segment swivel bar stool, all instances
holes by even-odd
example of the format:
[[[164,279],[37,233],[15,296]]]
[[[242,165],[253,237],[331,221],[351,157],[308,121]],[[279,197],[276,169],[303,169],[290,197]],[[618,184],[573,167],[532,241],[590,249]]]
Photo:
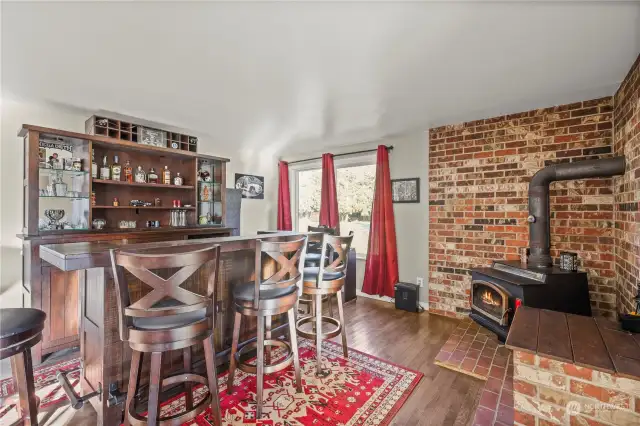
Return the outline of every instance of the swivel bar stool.
[[[0,359],[10,358],[12,371],[18,393],[18,410],[22,418],[23,424],[29,426],[38,426],[37,416],[38,412],[38,399],[35,392],[34,378],[31,352],[31,348],[41,341],[46,315],[42,310],[27,308],[9,308],[0,310]]]
[[[257,375],[256,398],[256,419],[262,418],[263,400],[264,374],[274,373],[283,370],[293,362],[295,371],[296,391],[301,393],[302,387],[295,323],[295,311],[297,304],[299,289],[302,283],[302,270],[306,250],[307,236],[293,241],[274,241],[256,240],[255,280],[235,287],[233,291],[235,314],[232,345],[227,390],[228,395],[233,392],[235,370],[238,368],[244,372]],[[243,315],[257,317],[257,341],[247,344],[238,350],[241,320]],[[270,325],[272,316],[281,314],[286,312],[288,316],[290,344],[281,340],[271,339]],[[273,346],[285,348],[286,353],[280,362],[271,364],[270,349]],[[240,362],[241,356],[252,348],[257,350],[256,365]],[[274,274],[270,273],[275,262]],[[262,276],[271,274],[267,279]],[[268,355],[265,357],[265,347]]]
[[[120,337],[122,341],[128,341],[132,351],[131,365],[125,410],[125,425],[179,425],[193,419],[210,405],[216,426],[222,425],[219,405],[214,348],[212,335],[214,328],[214,303],[219,266],[220,246],[208,244],[187,251],[183,248],[177,247],[132,252],[110,250],[117,300]],[[187,412],[164,418],[159,418],[160,403],[159,394],[161,387],[185,383]],[[150,353],[151,359],[148,404],[148,414],[146,418],[136,413],[135,402],[143,357],[144,353]],[[184,372],[162,379],[162,362],[164,353],[182,349]],[[207,377],[191,373],[191,347],[203,343]],[[208,279],[204,296],[179,287],[196,272]],[[210,393],[194,407],[191,386],[193,382],[207,385]],[[128,279],[131,275],[154,290],[132,303],[130,295],[140,291],[138,282]],[[161,277],[172,274],[168,279]]]
[[[322,246],[322,238],[321,234],[309,236],[309,238],[305,260],[305,267],[315,267],[319,266]],[[304,305],[306,308],[306,315],[313,314],[315,307],[313,300],[310,296],[303,294],[299,299],[299,305]],[[337,229],[326,226],[320,226],[316,227],[312,226],[308,226],[308,232],[312,232],[333,235],[337,235]],[[325,295],[322,299],[323,302],[328,302],[329,309],[331,317],[333,314],[332,295]],[[333,253],[329,252],[327,258],[333,257]]]
[[[318,267],[308,267],[304,268],[303,294],[310,295],[313,299],[315,309],[311,315],[298,319],[296,325],[297,332],[302,336],[316,341],[317,360],[316,365],[316,375],[320,377],[328,376],[328,372],[323,371],[321,359],[321,345],[323,339],[330,339],[342,333],[343,355],[348,358],[348,351],[343,308],[343,289],[346,277],[347,265],[347,255],[350,249],[353,237],[352,232],[349,236],[343,237],[324,234],[322,240],[321,259],[325,259],[330,249],[335,253],[334,260],[325,262],[320,262]],[[327,295],[335,295],[338,303],[339,320],[329,316],[322,316],[322,296]],[[336,326],[333,330],[322,333],[322,322],[327,322]],[[301,327],[309,322],[315,325],[311,332],[306,331]]]

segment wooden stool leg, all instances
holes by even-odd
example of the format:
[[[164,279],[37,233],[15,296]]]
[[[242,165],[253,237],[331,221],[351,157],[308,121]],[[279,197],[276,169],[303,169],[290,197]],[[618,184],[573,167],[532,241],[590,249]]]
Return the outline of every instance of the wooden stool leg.
[[[310,316],[314,317],[316,316],[316,295],[311,295],[311,302],[307,305],[309,305]],[[316,333],[316,323],[312,321],[312,331]]]
[[[222,426],[221,412],[220,405],[215,360],[215,350],[213,344],[213,337],[211,335],[203,341],[207,374],[209,392],[211,393],[211,408],[215,426]]]
[[[124,426],[130,426],[129,414],[132,404],[134,404],[132,412],[133,410],[135,413],[135,394],[137,393],[140,375],[140,370],[142,359],[142,353],[138,351],[133,350],[132,353],[128,386],[124,415]]]
[[[33,369],[33,365],[31,355],[31,347],[22,352],[10,357],[13,375],[18,393],[19,399],[18,410],[25,426],[38,426],[38,405],[35,391]]]
[[[301,373],[299,359],[296,330],[295,325],[296,318],[295,315],[296,308],[293,308],[288,311],[289,332],[290,336],[291,350],[293,351],[294,365],[295,376],[296,384],[296,392],[300,393],[302,390]]]
[[[328,300],[329,317],[333,317],[333,305],[332,298],[333,300],[333,295],[329,294],[327,298]]]
[[[227,386],[227,395],[231,394],[233,390],[233,386],[234,376],[236,368],[236,361],[235,356],[237,352],[238,348],[240,330],[241,320],[242,314],[237,312],[235,313],[232,345],[230,357],[230,363]]]
[[[191,373],[191,347],[183,348],[183,366],[185,375]],[[193,408],[193,393],[192,384],[188,381],[185,385],[185,396],[186,410],[188,411]]]
[[[260,419],[262,415],[263,401],[264,368],[264,354],[265,318],[257,315],[257,358],[256,362],[257,368],[257,380],[256,401],[257,405],[256,414],[256,420]]]
[[[315,301],[315,313],[316,325],[315,329],[316,337],[316,343],[317,361],[316,372],[318,375],[322,374],[321,352],[322,338],[322,296],[323,295],[319,294],[314,295]]]
[[[270,340],[272,336],[271,327],[272,329],[272,318],[269,314],[265,318],[265,326],[266,340]],[[265,349],[265,361],[266,365],[270,365],[271,363],[271,348],[272,347],[268,346]]]
[[[163,352],[152,352],[151,355],[150,378],[149,387],[148,408],[147,425],[154,426],[157,424],[157,420],[159,416],[160,406],[159,396],[161,381],[161,372]]]
[[[336,293],[338,308],[339,316],[339,320],[341,324],[341,333],[343,349],[343,354],[345,358],[348,358],[348,351],[346,329],[346,325],[344,316],[343,301],[343,289],[342,289]]]

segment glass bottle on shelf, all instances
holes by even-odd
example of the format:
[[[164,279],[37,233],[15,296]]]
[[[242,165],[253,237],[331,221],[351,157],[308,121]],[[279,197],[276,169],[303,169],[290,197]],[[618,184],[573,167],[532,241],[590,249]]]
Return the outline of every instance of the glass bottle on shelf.
[[[122,167],[119,162],[118,155],[114,155],[114,162],[111,166],[111,179],[116,181],[120,181],[121,177]]]
[[[133,183],[133,171],[129,160],[127,160],[124,167],[124,173],[125,181],[129,183]]]
[[[148,183],[158,184],[158,176],[153,167],[151,167],[147,175],[147,179]]]
[[[103,158],[103,164],[100,170],[100,178],[103,180],[110,180],[110,169],[107,163],[107,158],[106,154]]]
[[[180,172],[177,172],[175,177],[174,178],[174,185],[178,186],[182,186],[184,182],[183,178],[180,174]]]
[[[136,170],[134,178],[136,183],[146,183],[146,174],[142,167],[143,166],[138,166],[137,170]]]
[[[162,173],[163,179],[162,178],[162,183],[166,185],[171,185],[171,173],[167,165],[166,167],[166,164]]]
[[[92,155],[91,174],[92,178],[98,179],[98,166],[96,162],[95,161],[95,153],[96,152],[92,151]]]

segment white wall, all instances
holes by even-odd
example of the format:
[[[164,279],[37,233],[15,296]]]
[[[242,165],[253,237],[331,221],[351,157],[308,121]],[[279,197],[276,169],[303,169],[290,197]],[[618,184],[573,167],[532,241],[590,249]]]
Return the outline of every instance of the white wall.
[[[391,179],[420,177],[420,203],[412,204],[394,204],[394,213],[396,232],[400,281],[416,283],[416,277],[423,277],[425,285],[420,291],[420,300],[425,303],[428,301],[427,279],[428,275],[428,233],[429,229],[428,180],[428,134],[424,132],[414,132],[370,142],[326,149],[322,152],[311,152],[299,155],[286,156],[282,158],[287,161],[316,157],[325,152],[337,154],[376,148],[379,144],[393,145],[394,149],[390,153],[390,169]],[[364,276],[365,261],[358,259],[357,264],[357,287],[361,289]]]
[[[15,135],[23,124],[30,124],[84,133],[84,121],[96,112],[88,111],[51,103],[36,103],[23,100],[3,98],[0,127],[0,236],[0,307],[20,307],[20,285],[22,277],[21,262],[21,240],[15,236],[21,232],[23,212],[22,188],[21,181],[23,173],[23,141]],[[257,230],[272,229],[276,221],[277,185],[277,160],[273,154],[245,149],[239,150],[240,145],[232,142],[222,143],[213,141],[205,135],[195,133],[199,138],[199,152],[230,158],[231,160],[227,165],[227,186],[233,187],[235,173],[247,173],[265,176],[265,200],[242,200],[241,233],[245,235],[255,234]],[[175,128],[155,123],[169,130],[183,131],[192,134],[188,130]]]

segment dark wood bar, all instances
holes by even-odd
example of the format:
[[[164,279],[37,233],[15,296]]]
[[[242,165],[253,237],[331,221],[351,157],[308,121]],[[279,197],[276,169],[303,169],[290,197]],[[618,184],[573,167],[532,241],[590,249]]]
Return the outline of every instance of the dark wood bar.
[[[127,246],[130,250],[157,249],[169,249],[173,247],[186,247],[207,244],[221,244],[220,274],[215,295],[216,304],[214,342],[218,364],[226,362],[231,342],[233,322],[232,298],[231,294],[233,286],[254,280],[255,245],[257,238],[296,238],[302,234],[290,232],[282,232],[269,235],[180,240],[130,244],[121,240],[42,245],[39,249],[40,258],[58,273],[77,274],[80,291],[80,345],[83,362],[82,387],[84,395],[102,387],[102,399],[94,398],[90,400],[97,412],[99,425],[117,425],[121,421],[123,407],[113,396],[127,390],[131,353],[128,344],[119,339],[115,290],[109,257],[109,249]],[[207,285],[204,273],[197,272],[183,284],[183,288],[196,292]],[[246,344],[256,334],[255,322],[248,320],[242,323],[240,340]],[[167,371],[182,369],[181,351],[177,351],[163,363]],[[140,283],[134,292],[141,297],[147,294]],[[196,363],[203,353],[195,350],[193,356]],[[274,321],[274,326],[283,325],[282,321]],[[131,276],[130,283],[136,280]],[[149,368],[145,365],[143,371]]]
[[[24,124],[18,134],[24,141],[23,205],[24,212],[22,233],[17,236],[23,240],[23,279],[22,306],[40,309],[47,315],[41,341],[32,350],[34,364],[40,364],[49,353],[80,346],[80,288],[86,277],[74,270],[64,271],[40,260],[41,245],[77,242],[120,244],[181,240],[232,235],[234,231],[226,226],[226,158],[197,153],[195,144],[180,145],[180,149],[137,143],[131,136],[132,129],[124,133],[118,120],[105,120],[109,128],[95,134],[85,134]],[[97,175],[97,166],[103,159],[114,160],[117,155],[122,164],[147,170],[168,167],[170,176],[179,180],[168,178],[169,182],[139,182],[126,173]],[[171,211],[180,211],[184,217],[184,223],[175,224]],[[112,126],[118,126],[119,132],[110,132]],[[120,139],[126,133],[127,139]]]

